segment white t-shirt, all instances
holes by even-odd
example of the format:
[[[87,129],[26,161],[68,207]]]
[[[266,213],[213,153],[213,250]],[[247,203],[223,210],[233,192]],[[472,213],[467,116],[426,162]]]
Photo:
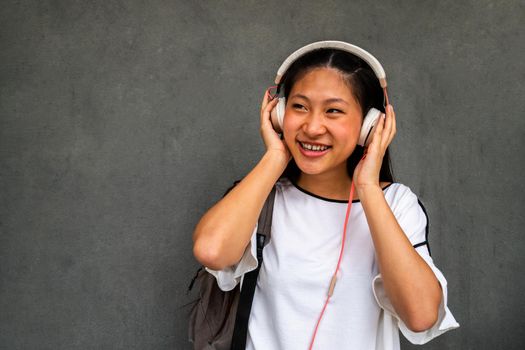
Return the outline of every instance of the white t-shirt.
[[[277,182],[270,241],[263,250],[263,262],[258,278],[248,328],[247,349],[304,350],[308,349],[315,326],[326,299],[328,289],[339,255],[347,202],[322,198],[310,193],[287,180]],[[459,326],[447,306],[447,282],[430,257],[427,239],[428,221],[424,209],[415,194],[405,184],[393,183],[383,189],[386,200],[403,230],[420,255],[431,267],[442,287],[443,295],[437,323],[428,330],[418,333],[410,331],[397,315],[384,290],[372,239],[363,209],[359,201],[353,201],[344,252],[336,287],[324,314],[316,336],[314,349],[396,350],[400,348],[398,328],[413,344],[422,344],[447,331]],[[221,289],[230,290],[242,281],[243,275],[257,267],[255,229],[248,247],[238,264],[220,271],[207,270],[215,276]]]

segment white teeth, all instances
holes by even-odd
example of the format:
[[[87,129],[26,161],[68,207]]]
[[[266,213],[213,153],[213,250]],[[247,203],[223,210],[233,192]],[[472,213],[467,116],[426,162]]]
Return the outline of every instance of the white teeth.
[[[301,142],[301,145],[304,149],[316,151],[323,151],[329,148],[327,147],[329,146],[313,145]]]

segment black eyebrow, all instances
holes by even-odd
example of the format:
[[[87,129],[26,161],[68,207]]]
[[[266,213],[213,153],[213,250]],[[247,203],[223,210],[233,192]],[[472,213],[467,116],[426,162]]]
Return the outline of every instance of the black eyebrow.
[[[295,97],[297,98],[301,98],[306,100],[309,101],[309,100],[306,96],[299,94],[295,94],[291,96],[290,99]]]
[[[345,100],[338,98],[332,98],[325,100],[325,102],[330,103],[339,103],[348,104]]]
[[[343,103],[348,105],[348,102],[340,98],[329,98],[331,99],[327,99],[323,102],[328,103],[336,103],[338,102]],[[299,94],[294,94],[294,95],[290,97],[290,99],[296,97],[294,98],[299,98],[303,99],[307,101],[311,101],[305,95]]]

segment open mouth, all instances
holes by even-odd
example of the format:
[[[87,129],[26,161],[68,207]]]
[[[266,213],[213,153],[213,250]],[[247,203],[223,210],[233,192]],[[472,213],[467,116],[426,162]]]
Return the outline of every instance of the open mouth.
[[[315,144],[303,142],[298,141],[300,142],[298,142],[301,148],[302,149],[309,152],[317,152],[321,153],[331,148],[331,146],[328,146],[320,144]]]

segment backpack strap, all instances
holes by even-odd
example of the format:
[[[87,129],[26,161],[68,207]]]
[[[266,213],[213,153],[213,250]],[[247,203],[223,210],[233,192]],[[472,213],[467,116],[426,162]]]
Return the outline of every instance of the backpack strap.
[[[271,227],[275,194],[275,185],[266,200],[258,220],[257,239],[257,255],[258,265],[256,269],[244,275],[243,282],[235,322],[234,332],[233,333],[231,350],[245,350],[247,337],[248,323],[252,305],[256,284],[260,268],[263,262],[263,256],[262,254],[265,243],[269,242],[271,235]]]

